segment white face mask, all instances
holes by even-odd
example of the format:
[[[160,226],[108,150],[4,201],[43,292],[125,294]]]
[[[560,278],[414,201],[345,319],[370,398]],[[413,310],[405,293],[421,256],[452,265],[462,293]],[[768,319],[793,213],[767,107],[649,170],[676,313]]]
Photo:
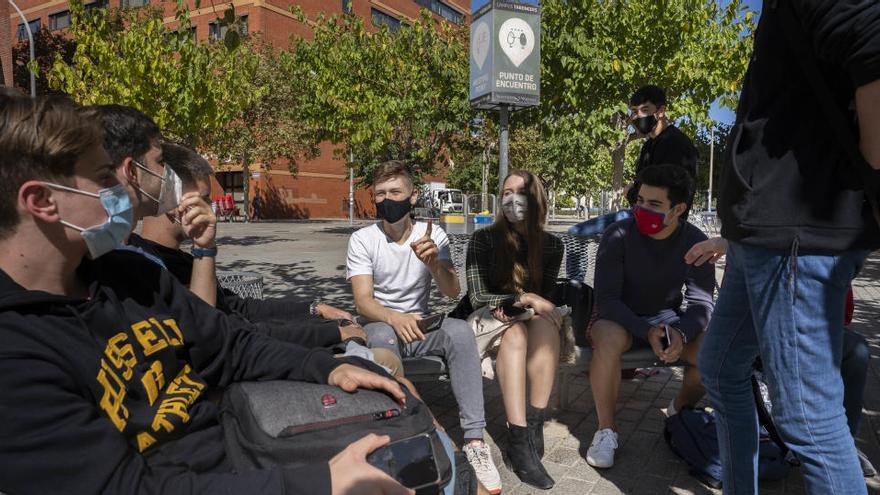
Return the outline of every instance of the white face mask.
[[[164,167],[164,173],[161,177],[136,160],[133,160],[136,166],[140,168],[149,174],[160,179],[162,183],[158,199],[148,193],[138,188],[139,191],[157,204],[157,209],[156,216],[166,213],[177,207],[180,203],[182,195],[182,180],[167,163]]]
[[[527,196],[524,194],[513,194],[503,198],[502,203],[502,210],[506,218],[510,223],[515,224],[525,220],[528,204]]]
[[[84,195],[99,199],[108,216],[107,220],[100,224],[86,228],[61,220],[61,224],[69,228],[79,231],[83,237],[88,248],[91,258],[95,259],[123,245],[124,241],[133,230],[133,208],[128,194],[123,184],[118,184],[110,188],[101,189],[96,193],[81,190],[49,182],[44,182],[45,185],[53,189]]]

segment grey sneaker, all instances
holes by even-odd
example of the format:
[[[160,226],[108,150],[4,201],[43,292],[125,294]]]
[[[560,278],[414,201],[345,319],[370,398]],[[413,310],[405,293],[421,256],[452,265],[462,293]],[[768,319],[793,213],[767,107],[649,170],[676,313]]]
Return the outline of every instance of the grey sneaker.
[[[468,460],[474,470],[478,480],[491,494],[496,495],[501,493],[502,489],[502,485],[500,475],[493,461],[489,445],[482,441],[480,442],[467,442],[462,449]]]
[[[615,451],[618,446],[618,434],[609,428],[599,430],[595,433],[590,447],[586,456],[586,460],[589,465],[598,468],[608,468],[613,467]]]

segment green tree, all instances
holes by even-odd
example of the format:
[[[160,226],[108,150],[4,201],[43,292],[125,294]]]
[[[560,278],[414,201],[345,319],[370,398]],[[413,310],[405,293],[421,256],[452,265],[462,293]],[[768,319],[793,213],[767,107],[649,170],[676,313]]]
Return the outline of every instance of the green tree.
[[[54,94],[59,94],[61,91],[54,91],[48,87],[45,75],[52,67],[57,56],[70,63],[76,48],[76,44],[72,39],[47,29],[42,29],[34,33],[34,47],[36,67],[35,76],[36,91],[37,95]],[[15,86],[26,92],[30,92],[30,76],[29,63],[30,59],[28,41],[17,42],[13,47],[13,77]]]
[[[610,183],[618,205],[625,178],[625,168],[629,164],[627,148],[634,138],[628,131],[627,104],[630,93],[644,84],[655,84],[667,90],[669,111],[692,136],[696,128],[709,124],[708,107],[719,98],[724,106],[733,107],[751,52],[751,33],[754,27],[753,14],[744,8],[740,0],[732,0],[723,7],[713,0],[579,0],[545,0],[542,4],[542,120],[547,127],[545,138],[559,148],[558,153],[571,158],[567,166],[580,167],[594,162],[597,147],[611,157]]]
[[[246,50],[240,49],[237,31],[230,30],[223,44],[197,44],[192,41],[188,11],[179,3],[177,11],[177,29],[166,29],[160,11],[156,9],[120,10],[95,9],[86,14],[81,0],[72,0],[70,35],[77,45],[71,61],[66,61],[61,54],[56,55],[54,65],[47,75],[50,87],[68,94],[83,105],[115,103],[136,107],[151,116],[167,135],[195,147],[203,135],[226,125],[240,114],[262,90],[251,83],[258,63]],[[224,13],[231,23],[235,21],[234,11],[230,8]]]
[[[468,131],[475,114],[468,105],[468,37],[464,27],[436,21],[424,9],[419,18],[393,32],[386,25],[377,30],[368,29],[361,18],[350,15],[319,15],[313,22],[313,40],[297,39],[292,42],[290,59],[286,71],[288,83],[302,88],[306,96],[297,110],[298,117],[310,127],[317,130],[316,138],[338,144],[337,153],[346,160],[353,154],[356,175],[369,180],[376,165],[384,160],[397,159],[406,162],[417,175],[435,170],[435,166],[453,156]]]
[[[308,128],[300,123],[295,114],[297,107],[303,99],[302,87],[287,82],[284,69],[290,62],[290,53],[277,51],[259,34],[248,36],[240,50],[255,57],[257,64],[251,82],[260,91],[235,119],[205,135],[202,146],[223,161],[234,161],[242,164],[244,177],[244,212],[246,217],[250,206],[248,188],[251,164],[258,159],[265,167],[277,160],[285,160],[291,173],[296,173],[298,158],[314,158],[317,154],[316,141]]]

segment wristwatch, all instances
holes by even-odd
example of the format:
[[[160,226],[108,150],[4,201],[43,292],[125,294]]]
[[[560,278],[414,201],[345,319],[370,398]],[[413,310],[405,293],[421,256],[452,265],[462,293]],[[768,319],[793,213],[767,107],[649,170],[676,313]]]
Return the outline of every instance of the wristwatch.
[[[670,326],[668,327],[671,329],[677,331],[680,335],[682,339],[683,344],[687,344],[688,340],[686,334],[680,329],[676,327]]]
[[[216,257],[218,251],[217,247],[207,248],[201,248],[194,245],[191,250],[192,256],[196,258],[211,257]]]
[[[318,300],[314,300],[309,306],[309,315],[313,317],[317,317],[320,316],[318,310],[318,306],[322,304],[322,302]]]

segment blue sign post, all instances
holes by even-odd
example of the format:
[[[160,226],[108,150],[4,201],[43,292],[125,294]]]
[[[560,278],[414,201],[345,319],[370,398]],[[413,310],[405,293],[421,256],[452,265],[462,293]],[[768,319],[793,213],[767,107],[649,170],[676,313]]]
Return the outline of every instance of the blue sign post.
[[[508,161],[508,128],[509,112],[538,105],[540,98],[540,6],[538,0],[473,0],[470,30],[470,85],[469,98],[472,107],[487,110],[496,110],[500,112],[499,181],[507,175]]]

